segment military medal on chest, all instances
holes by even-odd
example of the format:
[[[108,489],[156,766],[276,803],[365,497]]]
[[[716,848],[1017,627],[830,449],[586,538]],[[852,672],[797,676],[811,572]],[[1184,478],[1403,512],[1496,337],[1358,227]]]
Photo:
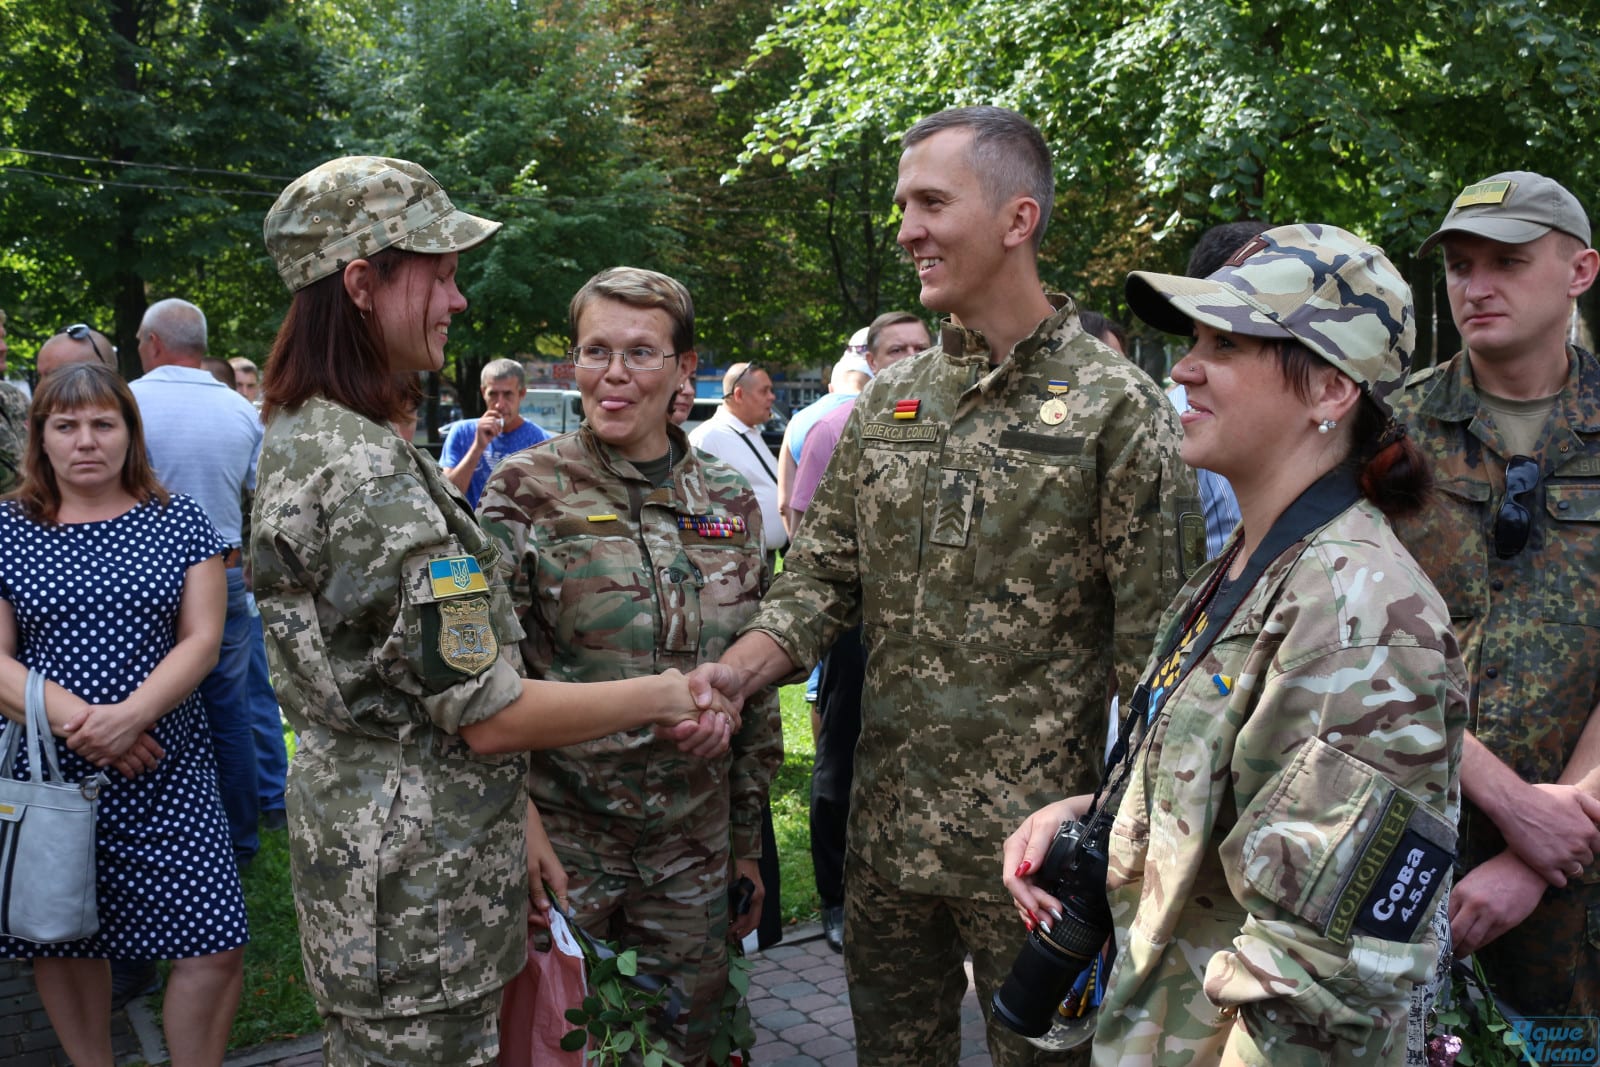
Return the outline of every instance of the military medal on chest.
[[[1068,412],[1067,406],[1062,397],[1071,387],[1066,380],[1049,380],[1047,388],[1052,395],[1051,399],[1044,401],[1040,408],[1039,417],[1044,424],[1052,426],[1058,425],[1066,419]]]

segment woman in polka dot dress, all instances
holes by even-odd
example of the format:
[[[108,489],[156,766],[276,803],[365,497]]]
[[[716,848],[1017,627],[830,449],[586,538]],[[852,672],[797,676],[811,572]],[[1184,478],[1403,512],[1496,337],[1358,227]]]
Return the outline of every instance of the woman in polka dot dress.
[[[149,467],[136,402],[124,383],[106,367],[80,364],[55,373],[38,388],[30,415],[22,485],[0,505],[0,731],[20,729],[26,671],[35,667],[48,677],[46,704],[64,776],[75,781],[106,767],[111,784],[101,793],[97,825],[98,933],[82,940],[45,944],[0,937],[0,957],[32,959],[39,993],[66,1052],[79,1067],[111,1067],[109,958],[175,960],[164,1008],[165,1037],[174,1067],[221,1063],[240,992],[246,927],[244,904],[216,785],[214,756],[194,688],[217,660],[225,611],[224,543],[193,499],[166,494]]]

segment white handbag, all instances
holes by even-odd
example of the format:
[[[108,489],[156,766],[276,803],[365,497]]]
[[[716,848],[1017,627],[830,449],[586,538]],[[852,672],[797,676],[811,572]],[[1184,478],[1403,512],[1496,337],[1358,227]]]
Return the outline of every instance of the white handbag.
[[[109,780],[99,771],[78,784],[63,781],[45,709],[43,675],[30,669],[25,690],[26,728],[12,721],[6,724],[4,748],[0,750],[0,934],[40,943],[68,941],[90,936],[99,929],[96,895],[96,816],[99,794]],[[32,771],[29,779],[16,778],[16,755],[25,734]]]

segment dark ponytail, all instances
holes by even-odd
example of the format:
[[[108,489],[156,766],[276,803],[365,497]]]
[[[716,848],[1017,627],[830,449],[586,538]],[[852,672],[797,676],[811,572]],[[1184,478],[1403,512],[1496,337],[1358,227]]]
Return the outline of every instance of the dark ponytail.
[[[1363,394],[1358,404],[1349,462],[1356,466],[1362,494],[1392,520],[1416,513],[1424,506],[1433,484],[1431,469],[1420,449],[1411,441],[1404,425],[1385,415],[1367,395]]]

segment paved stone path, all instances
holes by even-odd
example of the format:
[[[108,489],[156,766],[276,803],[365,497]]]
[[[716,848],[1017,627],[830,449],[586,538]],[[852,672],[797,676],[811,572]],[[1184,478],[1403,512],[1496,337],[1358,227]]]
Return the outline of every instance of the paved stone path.
[[[809,924],[786,931],[784,943],[752,956],[750,1006],[758,1040],[752,1052],[752,1067],[855,1067],[854,1034],[841,957],[827,949],[819,925]],[[27,965],[0,961],[0,1063],[8,1067],[66,1067],[67,1062],[35,995]],[[143,1001],[137,1001],[114,1018],[115,1045],[120,1067],[166,1062],[158,1021]],[[227,1058],[227,1067],[321,1067],[320,1039],[315,1034],[293,1040],[236,1052]],[[981,1015],[969,977],[969,988],[962,1006],[962,1067],[990,1067]]]

